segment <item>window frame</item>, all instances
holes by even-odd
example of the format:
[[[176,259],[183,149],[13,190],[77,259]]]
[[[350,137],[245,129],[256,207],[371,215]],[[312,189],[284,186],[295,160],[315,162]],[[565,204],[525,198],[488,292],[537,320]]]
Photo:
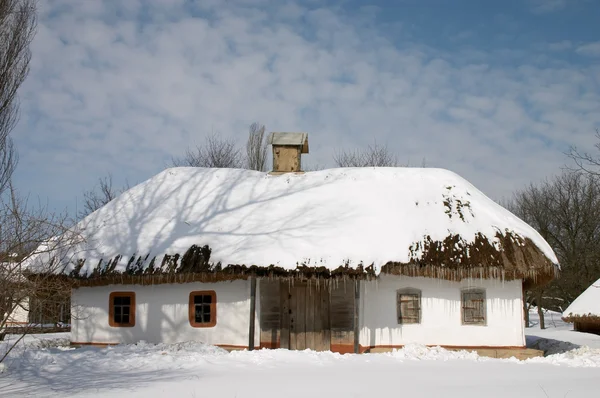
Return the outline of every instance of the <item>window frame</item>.
[[[465,326],[487,326],[487,319],[488,321],[487,312],[487,300],[486,289],[482,288],[476,288],[467,288],[461,289],[461,324]],[[470,293],[476,293],[481,294],[482,298],[482,314],[483,320],[479,321],[475,321],[469,322],[465,320],[466,313],[465,313],[467,301],[465,299],[465,295]]]
[[[136,298],[135,292],[127,292],[119,291],[117,292],[111,292],[109,295],[109,313],[108,318],[110,327],[134,327],[136,319]],[[114,321],[114,314],[115,310],[114,303],[114,299],[118,297],[130,297],[130,304],[129,323],[118,323]]]
[[[210,328],[216,326],[217,321],[216,294],[215,290],[205,290],[203,291],[194,291],[190,292],[189,296],[188,309],[188,316],[190,325],[195,328]],[[210,310],[211,316],[210,322],[206,322],[202,323],[195,321],[195,307],[194,298],[197,296],[211,296]]]
[[[396,303],[397,313],[396,320],[398,325],[420,325],[422,322],[422,293],[420,289],[412,288],[405,288],[396,290]],[[406,295],[417,296],[418,310],[417,316],[418,318],[416,322],[407,322],[402,320],[401,305],[401,295]]]

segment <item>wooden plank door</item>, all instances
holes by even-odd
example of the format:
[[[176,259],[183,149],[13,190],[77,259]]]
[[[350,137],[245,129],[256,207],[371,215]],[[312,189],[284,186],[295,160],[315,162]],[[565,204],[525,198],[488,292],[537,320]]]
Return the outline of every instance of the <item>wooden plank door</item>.
[[[260,298],[259,320],[260,326],[260,347],[273,349],[280,347],[281,334],[281,311],[280,307],[281,303],[280,285],[280,281],[276,280],[261,279],[259,282]],[[289,339],[289,330],[287,335]]]
[[[291,288],[291,292],[290,307],[292,311],[290,313],[290,350],[303,350],[307,348],[306,343],[306,316],[307,302],[306,298],[307,294],[307,285],[296,285]]]
[[[286,283],[281,283],[280,288],[280,348],[290,349],[290,311],[291,313],[290,303],[291,299],[290,288]]]
[[[260,312],[261,348],[281,348],[299,350],[307,348],[318,351],[326,351],[330,350],[343,353],[354,351],[354,283],[350,281],[337,281],[317,286],[315,282],[308,283],[296,282],[292,283],[266,279],[260,281]]]
[[[306,293],[305,328],[305,333],[306,347],[311,349],[316,350],[315,343],[315,337],[318,333],[315,326],[315,317],[317,316],[316,309],[315,297],[318,292],[310,287],[306,289]]]
[[[291,286],[284,282],[280,288],[280,296],[281,300],[280,309],[281,328],[280,333],[280,347],[295,350],[310,349],[318,351],[325,351],[330,349],[329,292],[326,288],[321,286],[317,287],[314,283],[310,285],[306,283],[297,283]]]
[[[313,335],[314,345],[313,349],[316,351],[329,351],[330,349],[331,338],[330,315],[330,293],[327,287],[323,286],[319,286],[319,288],[316,288],[313,295],[314,299],[314,324]]]
[[[354,353],[354,281],[338,281],[331,287],[330,302],[330,307],[331,349],[332,351],[342,353]]]

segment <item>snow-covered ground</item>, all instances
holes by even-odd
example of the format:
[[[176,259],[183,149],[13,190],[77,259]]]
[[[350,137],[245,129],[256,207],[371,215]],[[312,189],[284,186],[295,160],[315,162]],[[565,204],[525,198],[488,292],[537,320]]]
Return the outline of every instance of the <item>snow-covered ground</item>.
[[[560,313],[550,311],[546,311],[544,316],[546,329],[543,330],[539,329],[539,319],[536,308],[530,311],[530,320],[532,327],[526,329],[526,337],[528,347],[544,350],[547,354],[564,353],[574,349],[580,348],[584,349],[588,347],[593,349],[600,350],[600,336],[593,334],[577,332],[573,330],[573,325],[562,321]]]
[[[471,353],[447,351],[439,348],[412,346],[388,354],[344,355],[303,351],[268,350],[228,353],[221,349],[199,343],[186,343],[166,345],[137,344],[105,348],[72,348],[68,346],[68,334],[28,336],[10,355],[0,379],[0,397],[43,396],[164,397],[302,397],[394,397],[398,396],[491,397],[598,397],[600,376],[600,336],[574,332],[571,325],[562,322],[558,313],[546,313],[548,330],[541,330],[536,326],[527,329],[528,345],[550,350],[550,355],[525,361],[484,358]],[[537,324],[537,316],[532,312],[532,320]],[[0,344],[0,353],[6,347]]]

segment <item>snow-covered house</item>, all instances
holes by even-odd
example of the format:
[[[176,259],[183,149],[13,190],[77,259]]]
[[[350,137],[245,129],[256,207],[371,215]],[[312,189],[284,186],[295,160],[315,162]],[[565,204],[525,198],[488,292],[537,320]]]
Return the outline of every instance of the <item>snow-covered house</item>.
[[[573,323],[576,331],[600,334],[600,279],[599,279],[587,288],[581,295],[577,297],[563,313],[563,320]]]
[[[58,286],[52,284],[44,285],[43,280],[35,279],[31,281],[27,276],[27,267],[28,259],[26,255],[17,259],[18,255],[10,255],[10,261],[0,262],[0,331],[10,328],[19,328],[26,327],[30,329],[33,327],[47,329],[49,325],[66,324],[70,319],[70,291],[57,290]]]
[[[132,188],[80,222],[76,232],[86,239],[60,256],[69,259],[64,275],[73,279],[71,336],[73,344],[114,344],[140,341],[169,342],[196,340],[228,348],[281,348],[363,352],[389,349],[411,343],[452,347],[525,347],[522,288],[549,282],[558,272],[558,262],[551,248],[535,230],[481,193],[474,186],[450,171],[431,168],[344,168],[302,173],[294,169],[301,162],[278,161],[279,154],[303,154],[308,146],[306,134],[280,140],[271,136],[273,146],[296,146],[296,151],[273,151],[275,164],[292,164],[294,173],[267,173],[237,169],[171,168]]]

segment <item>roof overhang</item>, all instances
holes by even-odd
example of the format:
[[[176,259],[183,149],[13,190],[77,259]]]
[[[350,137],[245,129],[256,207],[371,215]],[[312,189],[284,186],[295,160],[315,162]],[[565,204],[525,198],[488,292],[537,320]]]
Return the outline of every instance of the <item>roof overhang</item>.
[[[267,143],[271,145],[284,146],[301,146],[302,148],[301,153],[309,153],[308,137],[308,133],[298,132],[271,132],[268,138]]]

